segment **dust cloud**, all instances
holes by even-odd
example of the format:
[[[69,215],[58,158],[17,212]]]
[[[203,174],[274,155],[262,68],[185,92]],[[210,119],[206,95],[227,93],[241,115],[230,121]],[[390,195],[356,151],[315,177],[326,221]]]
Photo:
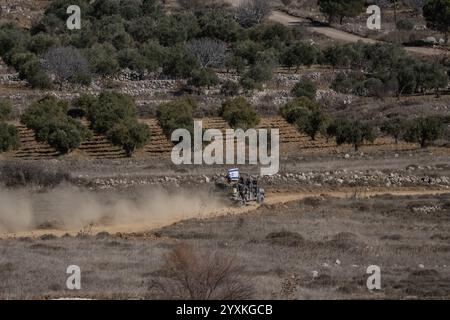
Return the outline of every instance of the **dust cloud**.
[[[90,225],[99,225],[110,226],[139,224],[143,226],[159,226],[190,218],[203,218],[211,216],[215,212],[219,211],[225,207],[219,199],[215,199],[204,193],[192,191],[182,190],[171,192],[164,190],[136,190],[126,193],[121,193],[113,191],[107,192],[95,192],[71,186],[66,186],[40,193],[27,190],[0,190],[0,233],[8,233],[33,230],[34,229],[81,230]]]
[[[8,191],[0,190],[0,232],[7,232],[21,230],[29,228],[31,226],[32,222],[33,213],[31,204],[27,196],[26,192],[20,191]]]

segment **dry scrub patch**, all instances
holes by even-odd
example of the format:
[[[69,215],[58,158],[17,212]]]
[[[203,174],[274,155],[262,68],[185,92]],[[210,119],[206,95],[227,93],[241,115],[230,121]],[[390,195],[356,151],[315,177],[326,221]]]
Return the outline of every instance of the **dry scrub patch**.
[[[12,238],[0,241],[0,291],[3,298],[41,298],[71,296],[75,294],[65,290],[65,270],[69,264],[77,264],[82,268],[83,288],[76,296],[100,298],[156,298],[164,296],[163,291],[155,291],[155,282],[167,289],[180,286],[179,275],[187,270],[220,265],[231,272],[231,279],[244,279],[243,285],[253,287],[251,298],[331,298],[449,298],[450,261],[450,234],[449,195],[432,196],[431,195],[408,197],[379,196],[369,199],[341,199],[325,197],[264,206],[252,212],[206,219],[188,220],[144,234],[81,233],[75,237]],[[365,286],[367,267],[373,264],[380,265],[382,273],[382,291],[370,293]],[[442,208],[431,212],[415,211],[411,209],[425,204]],[[177,248],[180,243],[192,248],[192,252],[183,257]],[[199,254],[209,256],[211,260],[195,259]],[[204,298],[204,287],[198,290]],[[217,297],[223,297],[220,289]]]

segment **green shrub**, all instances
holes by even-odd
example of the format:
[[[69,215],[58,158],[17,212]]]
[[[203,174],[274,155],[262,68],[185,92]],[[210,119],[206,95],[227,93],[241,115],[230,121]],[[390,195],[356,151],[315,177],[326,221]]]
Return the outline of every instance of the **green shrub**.
[[[261,90],[262,88],[262,84],[256,81],[247,75],[244,75],[240,80],[240,82],[239,82],[243,89],[247,92],[255,90]]]
[[[97,101],[97,97],[94,96],[90,94],[81,94],[79,97],[72,101],[71,107],[69,110],[69,112],[76,114],[78,118],[86,117],[93,106]]]
[[[333,130],[331,130],[328,132],[334,131],[333,133],[336,138],[336,143],[339,145],[346,144],[352,144],[356,152],[359,148],[365,141],[373,143],[376,137],[375,132],[373,128],[369,123],[365,123],[355,120],[340,119],[335,121],[332,125]]]
[[[414,21],[407,19],[404,19],[397,21],[396,27],[401,30],[405,30],[410,31],[414,29],[415,25]]]
[[[64,101],[60,101],[53,97],[48,96],[32,104],[22,116],[21,120],[27,127],[34,130],[36,134],[36,138],[40,141],[46,141],[52,146],[62,153],[67,153],[79,146],[81,142],[89,137],[89,131],[79,122],[67,115],[68,107],[68,103]]]
[[[431,29],[444,33],[445,43],[448,43],[448,36],[450,32],[449,22],[450,20],[450,0],[428,0],[423,7],[423,15],[427,23],[427,27]]]
[[[6,120],[9,116],[12,110],[11,102],[8,100],[0,100],[0,121],[2,121]]]
[[[47,34],[43,33],[38,33],[32,37],[31,41],[28,45],[28,49],[35,54],[39,55],[44,53],[45,52],[50,48],[57,45],[58,43],[58,39]]]
[[[296,97],[301,97],[303,96],[308,98],[312,100],[314,100],[316,96],[316,92],[317,90],[315,85],[312,81],[308,79],[304,79],[296,83],[292,90],[291,89],[291,94]]]
[[[136,107],[134,101],[130,96],[116,92],[102,92],[96,100],[92,100],[87,97],[83,97],[85,105],[83,106],[87,108],[87,116],[91,123],[91,127],[96,133],[104,134],[111,129],[117,124],[128,119],[132,119],[136,117]]]
[[[220,114],[228,123],[232,128],[239,128],[245,130],[252,128],[259,124],[261,120],[253,105],[247,101],[244,97],[238,97],[233,99],[229,99],[223,102],[221,107]]]
[[[319,10],[323,13],[328,17],[328,21],[331,23],[334,17],[338,17],[341,25],[343,22],[343,17],[353,17],[357,16],[362,13],[364,9],[365,1],[363,0],[321,0],[318,2]]]
[[[281,115],[290,123],[295,124],[298,130],[310,136],[313,141],[319,132],[324,132],[325,129],[328,122],[328,117],[319,104],[304,96],[301,97],[289,102],[280,109]]]
[[[347,72],[349,73],[339,72],[336,77],[331,84],[332,89],[336,91],[341,93],[348,94],[363,95],[364,91],[364,82],[365,78],[363,74],[359,72]]]
[[[10,62],[19,73],[19,77],[28,81],[29,84],[34,88],[47,89],[51,88],[52,84],[51,80],[48,76],[43,70],[37,57],[37,56],[29,52],[14,52],[10,57]]]
[[[242,74],[245,69],[247,62],[245,59],[239,56],[233,55],[235,54],[231,54],[226,56],[224,63],[226,68],[227,68],[227,72],[230,72],[230,70],[234,70],[237,74]]]
[[[383,122],[382,126],[380,127],[381,131],[391,136],[395,139],[395,143],[397,144],[399,139],[402,138],[405,133],[407,122],[404,120],[400,118],[393,118],[387,120]]]
[[[381,98],[387,94],[386,86],[385,85],[380,79],[376,78],[368,78],[364,83],[364,87],[368,96],[372,96],[376,97]]]
[[[192,77],[189,81],[189,84],[199,88],[205,87],[209,88],[218,84],[219,83],[219,79],[215,71],[211,69],[200,69],[202,70],[197,70],[193,72]]]
[[[186,98],[159,105],[157,112],[157,117],[160,125],[165,135],[170,138],[173,131],[177,129],[185,129],[192,133],[193,133],[194,123],[193,113],[197,106],[195,102],[191,98]]]
[[[258,52],[260,52],[264,50],[264,46],[260,43],[250,40],[246,40],[235,43],[234,46],[233,53],[234,51],[234,56],[238,57],[246,61],[250,64],[254,64],[257,58]]]
[[[308,135],[314,141],[317,135],[317,134],[324,131],[328,122],[328,117],[321,108],[315,108],[311,110],[307,109],[304,109],[304,114],[302,117],[298,118],[296,122],[296,126],[299,131],[304,133]]]
[[[145,66],[148,71],[156,71],[163,66],[166,56],[167,52],[167,48],[163,47],[158,43],[154,41],[150,41],[141,46],[140,52],[144,58]]]
[[[224,82],[221,87],[221,94],[222,94],[226,96],[235,96],[239,94],[239,90],[240,88],[239,83],[235,82],[231,80],[228,80]]]
[[[72,103],[74,109],[79,115],[86,115],[94,132],[101,134],[105,134],[113,144],[122,146],[122,147],[130,157],[135,150],[141,148],[150,141],[151,133],[147,125],[138,123],[136,115],[136,109],[135,102],[130,96],[116,92],[103,92],[97,97],[86,94],[82,95]]]
[[[119,70],[119,64],[117,56],[117,52],[115,48],[110,44],[96,44],[90,49],[88,49],[86,53],[92,70],[97,74],[104,76],[112,75],[116,74]]]
[[[198,22],[200,29],[199,37],[205,38],[214,38],[219,39],[223,41],[230,42],[234,42],[238,37],[241,28],[234,18],[233,13],[227,10],[214,9],[212,10],[203,10],[197,13],[196,13]]]
[[[20,140],[18,131],[16,127],[15,126],[6,124],[7,123],[0,122],[0,152],[4,152],[18,149],[20,146]]]
[[[177,47],[172,47],[168,50],[167,55],[163,63],[163,72],[167,75],[175,77],[186,78],[191,76],[194,70],[198,70],[198,62],[196,58],[185,48],[181,46],[175,46]]]
[[[146,66],[146,62],[144,58],[139,52],[137,49],[128,49],[128,48],[122,50],[118,52],[118,61],[121,68],[127,68],[138,72],[142,72],[145,70]]]
[[[304,114],[304,109],[310,110],[319,109],[320,105],[316,102],[304,96],[290,101],[280,108],[280,113],[287,122],[292,124],[296,123],[299,118]]]
[[[284,66],[289,68],[295,67],[297,71],[300,66],[310,66],[318,61],[320,53],[318,49],[311,45],[303,42],[298,42],[290,46],[285,49],[281,56],[281,61]]]
[[[429,143],[433,141],[443,137],[445,130],[444,119],[440,117],[434,116],[430,116],[426,117],[420,117],[416,119],[409,121],[406,126],[407,126],[405,134],[405,140],[409,142],[419,143],[422,148],[428,147]]]
[[[108,138],[115,144],[123,146],[123,147],[129,157],[134,151],[143,147],[150,141],[150,133],[149,129],[147,125],[138,123],[136,120],[129,120],[120,122],[113,126],[107,133]]]

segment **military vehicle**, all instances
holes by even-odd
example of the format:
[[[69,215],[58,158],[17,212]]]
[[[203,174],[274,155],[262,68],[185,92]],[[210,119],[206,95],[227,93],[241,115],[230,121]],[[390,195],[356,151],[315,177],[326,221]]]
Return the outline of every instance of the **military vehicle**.
[[[220,179],[216,182],[216,190],[223,192],[228,196],[226,197],[235,204],[240,205],[246,205],[252,203],[256,203],[260,204],[264,203],[265,197],[265,190],[258,185],[258,181],[257,177],[244,173],[240,173],[239,169],[229,169],[227,176]]]

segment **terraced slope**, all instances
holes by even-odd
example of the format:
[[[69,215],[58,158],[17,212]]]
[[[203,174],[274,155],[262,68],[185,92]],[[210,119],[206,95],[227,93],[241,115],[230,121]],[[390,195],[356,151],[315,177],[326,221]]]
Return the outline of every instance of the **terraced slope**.
[[[197,120],[201,120],[203,125],[204,130],[212,129],[216,129],[220,130],[225,137],[223,142],[229,142],[227,141],[233,140],[233,135],[227,135],[226,132],[227,129],[231,129],[227,122],[222,118],[220,117],[212,117],[208,118],[196,119]]]
[[[89,156],[96,159],[118,159],[127,157],[126,153],[122,147],[114,145],[103,135],[93,134],[92,138],[84,142],[80,145],[79,149],[84,152]]]
[[[146,124],[149,126],[151,133],[151,139],[149,143],[144,147],[144,151],[147,155],[154,156],[166,156],[170,154],[172,149],[173,145],[167,138],[163,133],[162,129],[158,123],[157,119],[145,119],[140,121]]]
[[[323,152],[332,153],[341,152],[350,146],[336,146],[334,139],[326,139],[320,136],[314,141],[309,137],[298,132],[294,126],[288,123],[281,117],[269,117],[262,119],[258,128],[272,129],[277,128],[280,130],[280,141],[285,150],[301,150],[304,152]],[[48,159],[55,158],[61,155],[58,151],[46,143],[37,142],[33,131],[18,122],[12,124],[16,125],[19,131],[22,145],[20,149],[13,154],[15,158],[30,160]],[[82,143],[79,149],[85,153],[88,157],[95,159],[115,159],[126,158],[126,152],[119,146],[115,146],[103,135],[93,134],[92,138]],[[166,157],[170,155],[173,145],[166,137],[158,123],[157,119],[144,119],[140,122],[147,124],[151,130],[151,141],[143,148],[143,152],[146,156],[153,157]],[[397,144],[390,138],[378,138],[374,144],[368,144],[369,148],[373,148],[383,150],[411,150],[417,148],[416,144],[401,143]],[[198,119],[203,121],[203,129],[220,129],[225,135],[225,130],[230,128],[224,119],[217,117]],[[227,141],[232,140],[231,135],[224,138]],[[87,121],[81,121],[86,125]]]
[[[283,143],[301,142],[303,137],[297,130],[294,126],[290,124],[282,117],[277,116],[275,117],[262,118],[260,123],[258,126],[259,129],[279,129],[280,137],[280,142]]]
[[[25,160],[38,160],[51,159],[57,157],[61,155],[56,149],[52,147],[48,144],[43,142],[38,142],[35,137],[35,134],[33,130],[29,129],[24,125],[19,123],[13,123],[18,128],[21,144],[20,149],[14,153],[14,158],[19,158]]]

